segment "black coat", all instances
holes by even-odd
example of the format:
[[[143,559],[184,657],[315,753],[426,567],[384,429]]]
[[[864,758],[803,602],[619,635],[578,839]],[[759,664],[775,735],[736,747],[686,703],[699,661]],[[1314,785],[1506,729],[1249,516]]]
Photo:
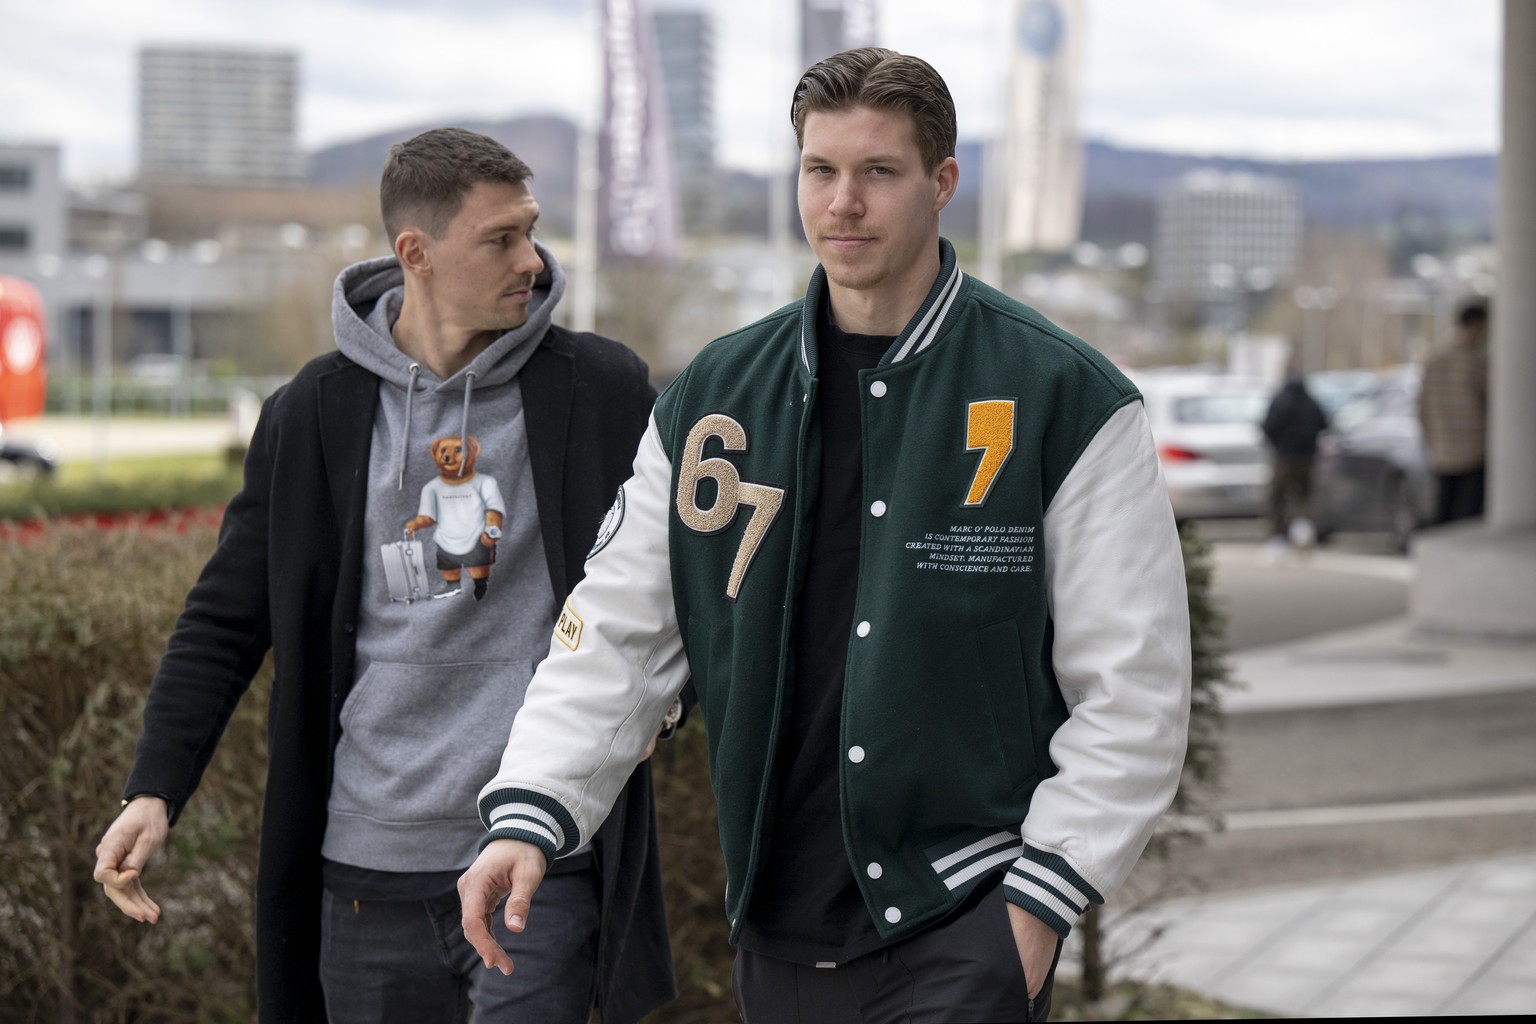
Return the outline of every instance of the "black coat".
[[[236,704],[270,648],[276,668],[270,703],[267,794],[262,817],[257,888],[257,982],[261,1022],[312,1022],[325,1020],[318,970],[321,893],[321,849],[340,713],[354,679],[355,633],[361,590],[369,455],[379,379],[345,357],[334,353],[315,359],[265,404],[246,459],[244,488],[227,506],[215,552],[191,591],[150,689],[134,766],[124,792],[166,795],[173,822],[195,789]],[[613,341],[552,327],[520,373],[533,480],[553,592],[559,602],[583,575],[585,556],[619,486],[627,479],[655,397],[643,361]],[[602,915],[598,954],[598,997],[605,1022],[633,1022],[676,994],[659,867],[649,765],[640,765],[594,841],[602,878]]]
[[[1262,430],[1277,455],[1285,457],[1308,457],[1316,455],[1318,435],[1328,427],[1326,413],[1300,380],[1293,378],[1285,383],[1272,400],[1262,424]]]

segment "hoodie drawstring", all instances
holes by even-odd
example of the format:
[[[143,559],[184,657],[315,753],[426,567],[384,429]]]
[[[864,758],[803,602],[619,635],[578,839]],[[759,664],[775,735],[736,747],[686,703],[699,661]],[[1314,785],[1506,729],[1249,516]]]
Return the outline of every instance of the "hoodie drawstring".
[[[404,428],[401,432],[398,459],[398,477],[397,490],[403,490],[407,462],[413,402],[417,382],[420,372],[420,365],[413,361],[409,367],[411,378],[407,388]]]
[[[467,424],[473,384],[476,375],[475,371],[466,371],[464,400],[461,418],[461,451],[463,455],[460,460],[460,467],[457,475],[462,477],[468,461],[469,449],[467,431]]]

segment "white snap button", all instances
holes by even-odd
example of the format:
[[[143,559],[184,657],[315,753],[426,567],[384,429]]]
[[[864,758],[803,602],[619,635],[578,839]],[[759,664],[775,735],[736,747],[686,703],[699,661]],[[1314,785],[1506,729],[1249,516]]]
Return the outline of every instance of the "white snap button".
[[[886,908],[885,917],[888,922],[892,924],[899,922],[902,916],[901,911],[895,907]]]
[[[867,621],[861,621],[856,628],[857,635],[860,637],[867,637],[871,630],[871,624]]]
[[[883,874],[883,866],[877,862],[868,864],[867,869],[868,876],[872,879],[879,879]]]
[[[877,380],[872,383],[870,387],[870,392],[872,396],[877,398],[885,396],[887,392],[887,386],[885,382]]]
[[[862,763],[865,758],[865,750],[860,746],[855,745],[850,748],[848,752],[848,757],[851,763]]]
[[[871,514],[875,517],[881,517],[887,512],[887,506],[885,502],[878,500],[873,502],[870,508]]]

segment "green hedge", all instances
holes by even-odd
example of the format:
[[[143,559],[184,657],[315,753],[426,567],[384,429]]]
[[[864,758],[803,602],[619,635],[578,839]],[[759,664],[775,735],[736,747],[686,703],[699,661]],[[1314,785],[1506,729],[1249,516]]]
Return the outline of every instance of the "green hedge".
[[[95,843],[117,812],[147,685],[188,587],[215,544],[212,517],[193,516],[151,526],[137,520],[111,530],[79,524],[41,524],[0,537],[0,721],[0,784],[6,808],[0,850],[8,870],[0,874],[0,1022],[250,1021],[253,1013],[254,939],[251,904],[265,760],[264,717],[270,682],[265,672],[242,702],[195,798],[148,875],[148,889],[164,910],[158,926],[139,925],[118,913],[91,879]],[[695,722],[659,749],[654,760],[662,854],[681,998],[654,1016],[655,1024],[711,1024],[735,1019],[730,993],[731,949],[725,941],[724,880],[702,731]],[[1214,691],[1225,675],[1211,637],[1220,627],[1209,604],[1209,563],[1201,546],[1186,548],[1197,634],[1197,682],[1202,720],[1180,804],[1187,813],[1205,809],[1197,794],[1220,772],[1213,723],[1220,717]],[[1073,1016],[1073,989],[1065,985],[1057,997],[1057,1016]]]
[[[0,540],[0,786],[6,809],[0,847],[0,1016],[4,1021],[163,1022],[247,1021],[252,1020],[254,940],[251,904],[264,747],[265,675],[238,710],[197,799],[148,876],[148,888],[164,910],[160,925],[135,924],[114,908],[91,878],[95,844],[117,813],[147,685],[190,582],[213,548],[215,528],[206,520],[108,529],[76,524],[50,524]]]
[[[237,460],[225,473],[200,476],[176,477],[150,477],[129,481],[99,481],[65,484],[44,480],[0,487],[0,522],[37,520],[71,516],[134,514],[220,506],[238,491],[242,479]]]

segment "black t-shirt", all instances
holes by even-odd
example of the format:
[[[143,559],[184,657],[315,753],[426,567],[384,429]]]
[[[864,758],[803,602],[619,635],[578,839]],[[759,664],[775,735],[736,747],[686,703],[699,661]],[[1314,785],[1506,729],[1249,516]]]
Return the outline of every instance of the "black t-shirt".
[[[794,671],[788,716],[777,758],[774,812],[768,840],[740,938],[740,945],[759,953],[798,963],[843,962],[885,945],[872,921],[852,873],[842,835],[839,787],[840,720],[848,646],[856,601],[863,506],[861,410],[858,371],[876,366],[895,338],[848,334],[836,329],[824,312],[819,327],[818,411],[821,429],[820,488],[812,516],[808,565],[795,616]]]

